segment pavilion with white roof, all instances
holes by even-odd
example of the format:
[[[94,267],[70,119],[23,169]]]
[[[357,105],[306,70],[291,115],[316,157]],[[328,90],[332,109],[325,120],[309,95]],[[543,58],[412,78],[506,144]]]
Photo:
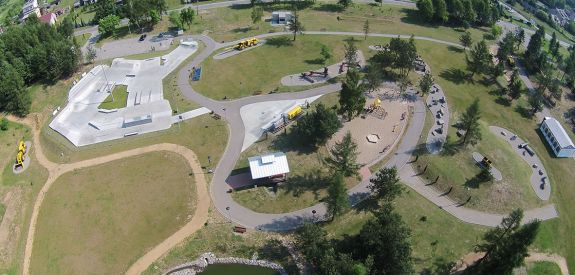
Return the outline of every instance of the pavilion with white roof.
[[[285,177],[290,172],[286,154],[282,152],[278,152],[269,154],[260,156],[256,156],[248,158],[251,174],[252,179],[271,178]]]
[[[545,117],[539,129],[545,138],[547,142],[557,157],[575,157],[575,146],[573,142],[565,130],[559,122],[555,118],[551,117]]]

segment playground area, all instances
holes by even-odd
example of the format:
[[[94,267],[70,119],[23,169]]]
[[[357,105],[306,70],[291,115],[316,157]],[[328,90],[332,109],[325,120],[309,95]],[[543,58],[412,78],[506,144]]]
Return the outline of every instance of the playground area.
[[[172,109],[168,100],[164,99],[163,94],[162,79],[175,69],[198,49],[198,44],[194,41],[182,41],[178,47],[169,54],[159,57],[142,60],[129,60],[121,58],[115,59],[111,66],[101,65],[95,67],[87,73],[69,90],[68,103],[58,114],[59,109],[54,112],[56,116],[49,126],[61,134],[76,146],[83,146],[139,134],[168,129],[173,123],[179,120],[172,117]],[[119,85],[126,85],[127,95],[115,98],[112,92]],[[111,100],[107,105],[114,106],[127,106],[119,109],[108,109],[100,108],[100,104]],[[127,102],[119,104],[113,104],[116,100]]]
[[[327,146],[331,147],[337,142],[341,141],[344,135],[349,131],[358,146],[359,155],[357,159],[358,163],[368,165],[376,162],[384,157],[391,151],[407,124],[408,116],[409,103],[398,98],[390,96],[398,92],[391,88],[383,87],[372,93],[374,98],[368,98],[366,104],[366,112],[360,116],[348,122],[344,122],[343,126],[328,142]]]

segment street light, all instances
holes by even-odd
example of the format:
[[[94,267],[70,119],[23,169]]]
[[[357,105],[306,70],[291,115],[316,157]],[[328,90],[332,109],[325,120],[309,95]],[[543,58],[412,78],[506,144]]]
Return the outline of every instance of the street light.
[[[228,219],[230,222],[231,224],[231,217],[229,213],[230,207],[228,206],[224,209],[226,209],[228,217]]]
[[[316,210],[312,210],[312,222],[315,223],[315,218]]]

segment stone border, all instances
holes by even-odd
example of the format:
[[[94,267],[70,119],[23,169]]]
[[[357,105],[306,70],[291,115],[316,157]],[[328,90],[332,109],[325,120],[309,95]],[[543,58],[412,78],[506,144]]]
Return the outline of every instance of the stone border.
[[[249,259],[232,257],[221,258],[217,258],[215,254],[211,252],[207,252],[199,256],[196,260],[179,265],[173,268],[163,275],[194,275],[203,271],[208,265],[213,264],[237,264],[255,266],[263,267],[272,269],[276,271],[281,275],[288,275],[284,268],[280,265],[276,263],[271,262],[264,260]]]

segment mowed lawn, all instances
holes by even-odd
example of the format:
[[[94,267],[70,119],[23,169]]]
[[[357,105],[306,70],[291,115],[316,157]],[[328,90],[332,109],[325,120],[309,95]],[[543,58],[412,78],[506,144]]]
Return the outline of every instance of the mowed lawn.
[[[107,96],[105,100],[97,107],[101,109],[106,109],[110,110],[124,108],[127,106],[127,100],[128,94],[126,85],[117,85],[119,86],[115,86],[111,93]]]
[[[442,259],[446,261],[456,261],[466,254],[473,251],[474,246],[481,239],[483,234],[488,228],[462,222],[442,210],[414,191],[406,187],[402,195],[393,202],[394,207],[411,230],[410,242],[412,246],[415,270],[419,273],[425,268],[431,268],[436,260]],[[359,233],[362,227],[373,215],[367,212],[352,210],[324,226],[330,238],[341,238],[345,235],[353,235]]]
[[[195,205],[195,188],[193,177],[189,176],[190,167],[179,155],[166,152],[154,152],[93,167],[65,174],[58,179],[47,194],[39,214],[31,265],[31,274],[119,274],[125,272],[128,267],[147,251],[165,239],[184,225],[194,213]]]
[[[493,93],[496,87],[492,86],[487,87],[480,85],[478,81],[470,83],[459,79],[457,70],[465,70],[465,54],[452,49],[442,50],[428,46],[432,42],[417,41],[418,51],[431,66],[433,74],[436,80],[442,87],[446,93],[449,106],[452,113],[452,119],[459,116],[475,98],[480,98],[482,114],[481,123],[485,125],[495,125],[506,128],[515,133],[530,144],[542,161],[549,174],[552,191],[550,203],[555,203],[560,218],[549,221],[543,222],[540,232],[534,246],[535,249],[548,252],[555,252],[567,258],[570,269],[575,270],[575,246],[571,245],[575,242],[575,209],[571,206],[575,198],[575,186],[572,179],[575,178],[575,159],[554,158],[552,152],[543,141],[538,131],[539,122],[534,118],[527,118],[521,115],[519,110],[526,106],[525,99],[521,99],[510,106],[505,106],[497,103],[498,96]],[[454,169],[445,172],[444,177],[452,177]],[[457,168],[461,164],[451,161],[450,167]]]
[[[257,92],[268,93],[281,87],[281,78],[288,75],[314,70],[318,71],[324,67],[320,60],[320,53],[322,45],[329,47],[334,55],[326,63],[330,65],[342,61],[346,36],[331,37],[312,35],[298,36],[296,41],[292,41],[292,36],[279,36],[267,39],[267,43],[261,46],[218,61],[210,57],[202,63],[202,77],[200,81],[191,82],[193,87],[199,92],[208,97],[219,100],[225,97],[229,99],[250,96]]]
[[[320,202],[327,194],[326,189],[329,184],[330,178],[329,170],[324,164],[324,160],[328,155],[327,146],[321,146],[313,150],[299,148],[290,138],[294,138],[289,133],[291,126],[287,135],[280,131],[277,135],[269,134],[267,139],[263,138],[251,146],[242,153],[236,165],[236,173],[249,173],[248,157],[259,156],[280,151],[286,153],[290,167],[290,172],[287,181],[274,190],[270,187],[265,186],[253,187],[242,190],[236,190],[231,194],[235,201],[244,206],[257,212],[270,213],[284,213],[308,207]],[[312,105],[308,111],[312,111],[315,105],[321,101],[328,108],[335,105],[339,97],[338,92],[323,96]],[[359,182],[355,177],[346,178],[346,184],[349,189]]]

